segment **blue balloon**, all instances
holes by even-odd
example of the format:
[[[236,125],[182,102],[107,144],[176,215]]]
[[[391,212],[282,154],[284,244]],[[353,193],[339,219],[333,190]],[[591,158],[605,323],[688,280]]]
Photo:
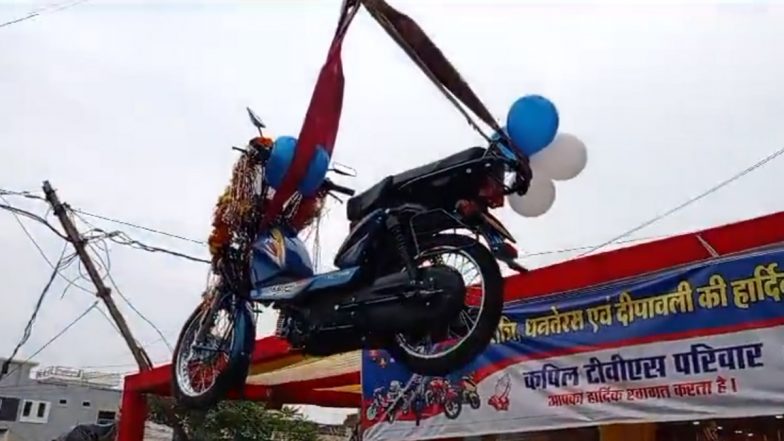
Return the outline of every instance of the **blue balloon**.
[[[516,146],[526,155],[531,156],[544,148],[552,142],[558,129],[559,119],[556,107],[550,100],[538,95],[528,95],[517,100],[510,109],[507,119],[508,134]]]
[[[267,181],[270,186],[276,189],[281,185],[286,174],[293,160],[296,149],[297,139],[290,136],[280,136],[274,143],[268,160],[265,169],[265,176]]]
[[[323,147],[319,145],[316,150],[312,158],[305,175],[298,187],[299,192],[306,197],[312,196],[316,193],[323,183],[327,173],[330,159],[329,155]]]

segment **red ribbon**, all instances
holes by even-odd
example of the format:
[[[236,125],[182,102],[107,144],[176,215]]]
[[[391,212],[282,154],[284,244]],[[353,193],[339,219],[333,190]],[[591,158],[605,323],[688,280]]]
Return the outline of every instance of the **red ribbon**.
[[[294,156],[280,186],[276,191],[272,200],[266,208],[263,225],[267,225],[279,215],[284,205],[297,190],[298,185],[305,175],[318,146],[322,146],[331,156],[337,135],[342,109],[344,89],[344,81],[341,54],[343,40],[353,15],[344,10],[337,31],[330,46],[326,61],[320,72],[298,139],[297,146]]]

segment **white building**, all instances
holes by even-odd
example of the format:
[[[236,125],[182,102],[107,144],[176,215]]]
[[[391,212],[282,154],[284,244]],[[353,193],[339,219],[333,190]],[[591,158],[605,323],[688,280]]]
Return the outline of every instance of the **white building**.
[[[11,362],[8,372],[0,381],[0,441],[52,441],[78,424],[112,423],[116,419],[121,395],[119,376],[103,374],[70,368],[54,367],[38,371],[33,379],[31,372],[36,363]]]

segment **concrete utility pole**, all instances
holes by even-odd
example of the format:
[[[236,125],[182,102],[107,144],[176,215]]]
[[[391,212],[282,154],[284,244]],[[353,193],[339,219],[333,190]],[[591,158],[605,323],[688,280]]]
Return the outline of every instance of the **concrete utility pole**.
[[[81,236],[68,214],[66,205],[62,203],[51,185],[48,181],[44,181],[43,188],[46,198],[62,225],[67,237],[74,247],[92,282],[96,288],[96,295],[103,301],[133,356],[141,372],[152,369],[152,364],[146,351],[137,344],[123,316],[117,307],[111,295],[111,290],[104,283],[95,265],[86,249],[86,242]],[[163,404],[163,407],[167,418],[173,426],[175,439],[185,441],[189,440],[173,409]]]
[[[48,181],[44,181],[44,193],[55,214],[62,224],[66,235],[75,249],[97,291],[96,294],[103,302],[115,323],[138,365],[140,370],[145,371],[153,368],[148,355],[136,342],[130,329],[111,295],[112,291],[104,283],[85,246],[86,242],[81,236],[68,215],[65,207]]]
[[[45,196],[62,225],[67,236],[74,247],[92,282],[98,290],[96,294],[103,302],[129,348],[141,371],[152,369],[150,360],[144,349],[137,344],[124,318],[118,309],[111,295],[111,290],[104,283],[94,263],[86,250],[86,242],[81,236],[67,213],[66,206],[62,203],[49,182],[45,181],[43,185]]]

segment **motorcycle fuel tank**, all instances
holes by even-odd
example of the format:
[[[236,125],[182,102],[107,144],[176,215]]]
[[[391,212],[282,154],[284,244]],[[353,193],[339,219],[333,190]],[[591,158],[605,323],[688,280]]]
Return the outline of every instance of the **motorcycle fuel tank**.
[[[311,277],[314,273],[312,262],[304,243],[294,233],[275,227],[259,235],[253,245],[251,263],[251,281],[255,289],[286,281]]]

